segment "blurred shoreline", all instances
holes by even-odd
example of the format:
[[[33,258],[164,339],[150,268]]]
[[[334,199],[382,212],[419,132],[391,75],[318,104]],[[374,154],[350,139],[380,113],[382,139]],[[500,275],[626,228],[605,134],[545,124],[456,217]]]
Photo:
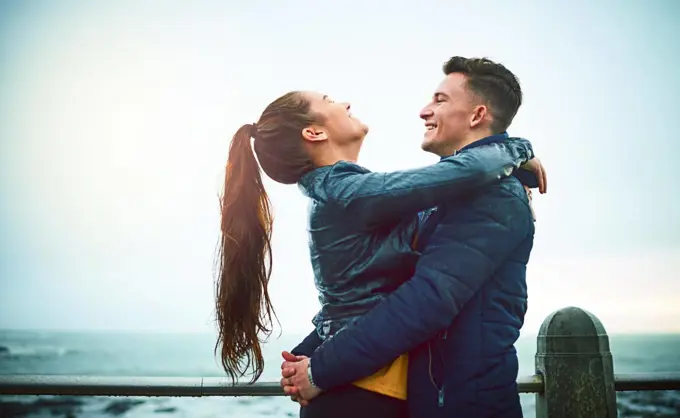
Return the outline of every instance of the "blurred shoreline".
[[[191,376],[220,377],[224,375],[213,352],[214,335],[206,333],[78,332],[0,330],[0,374],[63,374],[117,376]],[[133,417],[232,417],[237,418],[298,417],[298,406],[284,397],[215,397],[193,398],[165,397],[0,396],[0,417],[35,418],[58,417],[78,418]],[[616,373],[680,372],[680,334],[656,334],[635,334],[611,335],[610,342]],[[621,418],[680,417],[680,392],[617,392],[619,414]],[[277,381],[279,374],[280,352],[293,346],[303,336],[287,334],[272,338],[264,345],[265,369],[260,381]],[[536,344],[535,335],[523,335],[516,344],[520,362],[519,375],[533,375]],[[521,398],[525,418],[535,417],[535,395],[525,394]]]

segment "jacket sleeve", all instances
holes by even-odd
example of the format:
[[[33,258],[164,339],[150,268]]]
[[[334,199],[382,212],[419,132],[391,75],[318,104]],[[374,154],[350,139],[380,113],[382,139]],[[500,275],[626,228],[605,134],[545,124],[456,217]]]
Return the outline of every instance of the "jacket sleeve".
[[[302,355],[309,357],[311,357],[315,349],[319,347],[323,342],[315,329],[300,343],[291,351],[292,354],[297,356]]]
[[[429,340],[448,326],[463,307],[493,274],[499,265],[527,238],[533,234],[534,228],[529,208],[523,200],[498,185],[478,196],[473,197],[469,207],[462,211],[445,214],[433,233],[417,264],[414,276],[353,324],[324,342],[310,359],[313,380],[321,389],[329,389],[371,375],[404,353]]]
[[[471,191],[498,181],[502,178],[510,175],[518,168],[533,157],[533,151],[528,140],[517,138],[509,138],[503,142],[471,148],[453,156],[445,158],[436,164],[416,169],[404,170],[387,173],[358,173],[354,171],[341,172],[331,176],[326,183],[326,193],[329,199],[340,205],[341,210],[360,224],[368,227],[399,219],[403,217],[437,205],[441,202],[467,194]]]

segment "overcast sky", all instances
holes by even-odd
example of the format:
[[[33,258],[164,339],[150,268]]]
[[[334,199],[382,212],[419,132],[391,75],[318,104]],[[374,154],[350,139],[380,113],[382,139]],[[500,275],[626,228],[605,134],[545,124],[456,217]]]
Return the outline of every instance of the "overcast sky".
[[[213,331],[213,258],[219,230],[218,196],[231,135],[242,124],[256,121],[264,107],[277,96],[292,89],[318,90],[353,104],[353,113],[372,127],[359,162],[374,170],[390,170],[425,165],[438,160],[418,148],[425,128],[417,115],[442,78],[441,66],[451,55],[486,56],[504,63],[520,77],[526,100],[509,132],[530,139],[549,172],[550,193],[536,198],[537,234],[528,273],[530,301],[525,333],[535,333],[544,317],[554,309],[575,304],[597,314],[610,332],[680,331],[680,188],[674,175],[680,156],[680,141],[677,136],[680,52],[680,5],[672,1],[531,2],[523,1],[320,2],[306,1],[84,1],[0,1],[0,328]],[[306,202],[295,187],[267,183],[275,207],[274,266],[271,294],[285,333],[306,333],[318,306],[307,249]]]

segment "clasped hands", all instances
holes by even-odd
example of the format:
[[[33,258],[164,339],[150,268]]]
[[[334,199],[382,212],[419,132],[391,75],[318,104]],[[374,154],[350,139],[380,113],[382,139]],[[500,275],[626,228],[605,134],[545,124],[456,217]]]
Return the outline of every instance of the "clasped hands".
[[[282,378],[280,382],[282,388],[285,394],[289,396],[294,401],[298,402],[302,406],[306,406],[312,399],[320,394],[321,390],[313,386],[309,380],[308,374],[308,370],[310,359],[305,356],[296,356],[286,351],[281,353],[284,360],[281,366],[282,372]]]

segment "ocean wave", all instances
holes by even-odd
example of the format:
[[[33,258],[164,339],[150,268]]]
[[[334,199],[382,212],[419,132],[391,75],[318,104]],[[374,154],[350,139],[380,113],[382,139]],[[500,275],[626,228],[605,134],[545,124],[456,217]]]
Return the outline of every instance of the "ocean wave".
[[[43,345],[39,346],[13,345],[0,345],[0,357],[60,357],[68,355],[77,354],[78,351],[63,347]]]

